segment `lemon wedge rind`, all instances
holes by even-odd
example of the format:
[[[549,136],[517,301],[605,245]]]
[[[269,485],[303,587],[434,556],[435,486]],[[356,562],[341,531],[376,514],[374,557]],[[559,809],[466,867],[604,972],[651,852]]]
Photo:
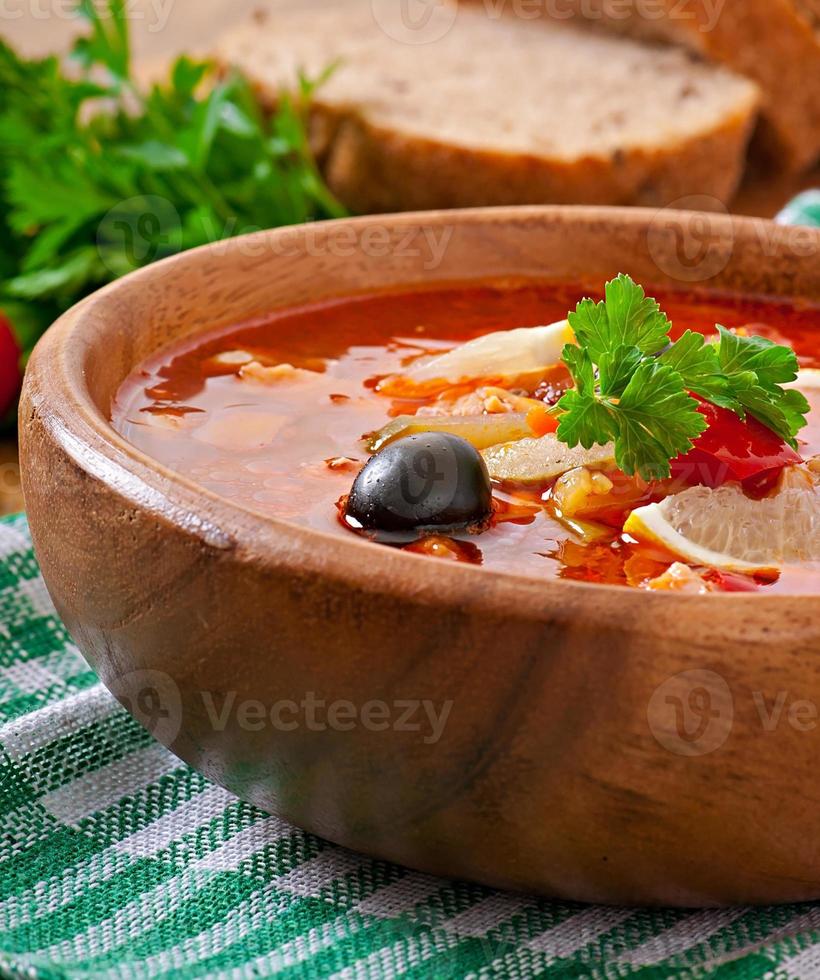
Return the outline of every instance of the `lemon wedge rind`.
[[[718,552],[698,544],[679,532],[670,522],[664,512],[662,504],[654,503],[636,509],[631,513],[624,526],[624,531],[636,538],[661,546],[692,565],[711,567],[744,574],[776,574],[779,570],[779,565],[771,562],[749,562],[725,553]]]

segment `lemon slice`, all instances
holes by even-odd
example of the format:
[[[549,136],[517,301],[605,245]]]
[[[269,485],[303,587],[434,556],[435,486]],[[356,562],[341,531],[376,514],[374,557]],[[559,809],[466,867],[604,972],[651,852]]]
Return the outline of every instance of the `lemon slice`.
[[[661,502],[636,509],[627,520],[623,530],[637,538],[660,544],[689,563],[748,573],[775,571],[783,565],[820,560],[820,487],[788,488],[772,497],[756,500],[747,497],[737,485],[730,484],[716,489],[697,486],[671,496]]]

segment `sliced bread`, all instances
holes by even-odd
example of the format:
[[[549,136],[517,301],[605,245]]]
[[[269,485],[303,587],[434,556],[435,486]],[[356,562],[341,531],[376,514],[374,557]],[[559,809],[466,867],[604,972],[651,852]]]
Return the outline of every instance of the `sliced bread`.
[[[760,87],[762,122],[756,143],[769,161],[785,171],[796,171],[810,167],[820,156],[820,0],[537,0],[546,15],[565,21],[569,11],[581,18],[636,37],[672,41],[724,65],[757,82]],[[478,0],[490,17],[497,19],[501,13],[522,14],[516,7],[516,0]],[[527,16],[533,16],[531,2]]]
[[[313,124],[320,157],[329,185],[354,211],[367,212],[541,202],[664,205],[692,193],[729,201],[739,181],[758,102],[756,86],[726,70],[706,65],[685,51],[623,39],[545,20],[525,23],[515,18],[488,18],[481,9],[432,4],[418,29],[396,17],[407,5],[391,0],[349,0],[320,10],[284,10],[251,20],[224,38],[216,53],[223,65],[237,64],[253,79],[263,100],[272,104],[301,68],[314,77],[337,59],[340,65],[316,95]]]

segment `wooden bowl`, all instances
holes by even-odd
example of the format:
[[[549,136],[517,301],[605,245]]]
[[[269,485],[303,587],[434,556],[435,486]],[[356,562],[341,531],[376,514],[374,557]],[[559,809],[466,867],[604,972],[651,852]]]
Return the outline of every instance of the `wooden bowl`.
[[[295,304],[412,283],[531,277],[599,282],[623,270],[650,286],[684,285],[820,301],[820,233],[749,219],[665,211],[535,207],[368,218],[267,232],[185,253],[126,277],[75,306],[43,338],[29,366],[21,410],[24,489],[37,556],[56,607],[84,655],[114,693],[181,758],[245,799],[333,842],[429,872],[584,901],[686,905],[794,901],[820,897],[820,850],[815,786],[820,752],[820,595],[667,595],[491,572],[390,550],[350,536],[318,533],[258,514],[210,493],[139,452],[110,428],[109,406],[119,384],[138,362],[172,340]]]

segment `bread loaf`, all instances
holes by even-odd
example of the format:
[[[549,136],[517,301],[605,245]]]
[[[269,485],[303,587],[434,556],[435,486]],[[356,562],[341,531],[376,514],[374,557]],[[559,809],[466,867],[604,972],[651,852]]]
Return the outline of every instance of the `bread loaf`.
[[[820,156],[820,0],[538,0],[546,16],[565,22],[570,11],[578,18],[635,37],[676,42],[755,81],[761,89],[761,126],[756,143],[770,163],[785,171],[808,169]],[[492,19],[504,14],[516,17],[515,0],[477,0]]]
[[[272,103],[301,68],[314,77],[336,60],[339,66],[315,97],[313,127],[323,168],[332,189],[356,212],[547,202],[665,205],[692,193],[729,201],[740,179],[758,102],[757,86],[723,68],[707,65],[686,51],[601,34],[543,19],[493,18],[470,6],[431,5],[422,29],[398,20],[402,6],[393,0],[347,0],[342,4],[311,11],[280,11],[242,25],[224,39],[216,54],[222,63],[239,65],[253,80],[263,100]]]

